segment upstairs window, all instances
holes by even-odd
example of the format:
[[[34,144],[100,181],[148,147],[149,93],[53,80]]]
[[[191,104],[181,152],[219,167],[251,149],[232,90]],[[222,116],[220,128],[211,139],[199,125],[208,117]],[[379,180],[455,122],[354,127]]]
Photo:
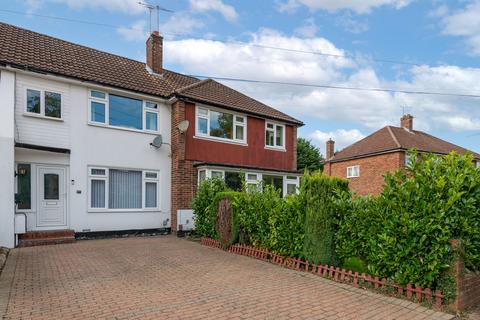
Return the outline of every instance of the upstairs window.
[[[113,127],[130,129],[147,131],[158,132],[159,128],[158,123],[159,108],[157,103],[122,96],[113,94],[109,94],[101,91],[90,90],[89,121],[90,123],[107,125]]]
[[[285,148],[284,144],[285,138],[285,126],[280,124],[270,123],[272,122],[266,122],[265,141],[265,143],[266,147],[283,149]]]
[[[221,140],[229,140],[239,142],[246,142],[246,117],[244,116],[218,111],[198,106],[196,114],[196,135],[209,137]]]
[[[49,118],[54,118],[61,119],[62,105],[62,101],[61,94],[56,92],[49,91],[45,91],[33,89],[26,89],[26,112],[31,114],[35,114]]]
[[[360,175],[360,166],[358,165],[353,166],[347,167],[347,178],[352,178],[361,176]]]

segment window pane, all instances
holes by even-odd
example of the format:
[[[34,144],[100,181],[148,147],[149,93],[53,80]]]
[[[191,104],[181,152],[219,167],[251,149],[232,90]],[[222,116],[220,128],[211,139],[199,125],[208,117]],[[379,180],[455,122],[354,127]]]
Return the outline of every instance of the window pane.
[[[153,179],[157,179],[157,175],[158,176],[156,172],[146,172],[145,175],[146,178]]]
[[[274,128],[273,124],[268,123],[267,126],[267,128],[272,129]]]
[[[199,173],[199,181],[200,183],[204,181],[206,178],[206,171],[204,170],[200,170]]]
[[[203,118],[198,118],[198,132],[202,134],[207,134],[208,120]]]
[[[233,139],[233,114],[228,114],[211,111],[210,114],[210,136],[218,137],[228,139]]]
[[[236,120],[236,122],[243,123],[244,122],[244,118],[242,117],[238,117],[237,115]]]
[[[96,175],[105,176],[106,174],[106,170],[104,169],[91,169],[91,175]]]
[[[234,137],[238,140],[243,140],[244,138],[244,127],[242,126],[236,126],[236,137]]]
[[[198,114],[201,115],[207,116],[208,114],[208,110],[206,109],[199,108],[198,110]]]
[[[113,126],[126,127],[124,128],[142,129],[142,111],[143,109],[141,100],[139,100],[113,95],[109,95],[109,124]]]
[[[27,111],[35,113],[40,114],[40,95],[41,95],[40,91],[35,90],[27,89]]]
[[[91,180],[91,208],[105,208],[105,186],[106,188],[105,180]]]
[[[59,175],[57,174],[44,174],[44,200],[59,200]]]
[[[105,104],[91,101],[91,121],[102,123],[105,123]]]
[[[59,118],[61,118],[61,95],[62,94],[45,91],[45,116]]]
[[[133,171],[117,170],[111,169],[109,176],[109,208],[114,209],[131,209],[133,208],[138,209],[142,208],[142,171]]]
[[[98,91],[96,91],[92,90],[91,93],[91,97],[99,98],[101,99],[105,99],[106,95],[105,93]]]
[[[146,112],[146,129],[149,130],[156,131],[158,130],[158,126],[157,113],[150,112]]]
[[[252,180],[256,181],[257,179],[257,174],[248,174],[247,176],[247,180]]]
[[[295,184],[287,184],[287,190],[286,190],[288,195],[293,194],[297,193],[296,192],[296,191],[297,188]]]
[[[211,173],[211,177],[214,178],[223,178],[223,172],[221,171],[212,171]]]
[[[18,164],[17,169],[18,174],[17,179],[17,185],[18,205],[18,209],[31,209],[31,168],[30,164]]]
[[[283,177],[281,176],[275,176],[263,175],[263,180],[265,185],[271,185],[275,187],[277,189],[281,191],[281,194],[283,194]]]
[[[269,130],[266,130],[266,145],[270,146],[274,146],[274,132]]]
[[[151,182],[147,182],[145,188],[146,195],[145,202],[145,207],[150,208],[156,208],[157,206],[157,183]]]
[[[146,102],[146,105],[144,105],[148,108],[154,109],[158,109],[156,108],[158,107],[156,103],[150,102]]]
[[[229,171],[225,172],[225,181],[227,186],[231,189],[235,191],[241,191],[242,187],[242,178],[240,173],[238,172],[227,172]]]
[[[276,146],[283,146],[283,127],[281,126],[276,126]]]

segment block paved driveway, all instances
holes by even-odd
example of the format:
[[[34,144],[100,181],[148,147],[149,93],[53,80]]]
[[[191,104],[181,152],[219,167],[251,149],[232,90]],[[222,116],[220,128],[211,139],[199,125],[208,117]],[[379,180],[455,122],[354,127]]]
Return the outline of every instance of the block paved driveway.
[[[225,252],[172,236],[82,241],[72,244],[15,249],[11,253],[0,279],[0,316],[5,312],[4,319],[266,319],[449,319],[453,316],[430,310],[413,303],[376,294],[331,281],[309,274],[289,270],[258,260]]]

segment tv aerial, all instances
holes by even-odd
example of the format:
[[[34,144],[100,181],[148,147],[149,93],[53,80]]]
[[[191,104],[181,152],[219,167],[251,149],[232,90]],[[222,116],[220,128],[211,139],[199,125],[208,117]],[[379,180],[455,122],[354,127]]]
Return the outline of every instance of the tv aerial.
[[[159,32],[160,23],[159,18],[159,12],[161,11],[171,13],[175,12],[173,11],[160,6],[157,4],[151,4],[147,2],[143,2],[139,1],[138,4],[148,9],[149,11],[149,30],[151,34],[152,32],[153,31],[157,31]],[[155,10],[156,16],[156,29],[157,30],[152,30],[152,14]]]

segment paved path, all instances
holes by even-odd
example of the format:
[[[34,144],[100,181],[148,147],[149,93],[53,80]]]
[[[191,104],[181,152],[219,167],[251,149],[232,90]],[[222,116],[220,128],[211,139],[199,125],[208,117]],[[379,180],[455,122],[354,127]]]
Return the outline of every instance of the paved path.
[[[5,312],[4,319],[235,319],[449,319],[453,316],[430,310],[416,304],[357,289],[312,275],[285,269],[271,264],[246,257],[227,253],[171,236],[82,241],[72,244],[16,249],[12,251],[0,279],[0,316]]]

